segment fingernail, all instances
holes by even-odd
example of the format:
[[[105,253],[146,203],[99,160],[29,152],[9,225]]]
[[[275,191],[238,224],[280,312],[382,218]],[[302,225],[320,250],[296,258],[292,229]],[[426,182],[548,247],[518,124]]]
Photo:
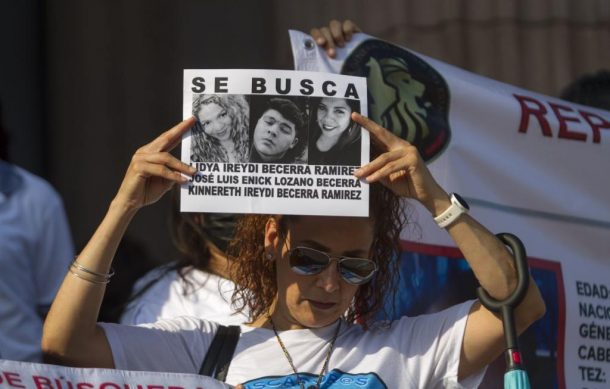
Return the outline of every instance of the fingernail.
[[[334,57],[335,55],[335,50],[331,48],[332,49],[328,49],[328,54],[330,57]]]
[[[197,172],[197,168],[193,166],[190,166],[189,169],[190,173],[191,171],[193,175],[195,173]]]
[[[360,177],[362,173],[362,169],[361,168],[357,168],[359,169],[356,169],[353,173],[354,176],[359,177]]]
[[[321,38],[321,37],[317,39],[316,42],[319,45],[323,45],[325,42],[324,38]]]

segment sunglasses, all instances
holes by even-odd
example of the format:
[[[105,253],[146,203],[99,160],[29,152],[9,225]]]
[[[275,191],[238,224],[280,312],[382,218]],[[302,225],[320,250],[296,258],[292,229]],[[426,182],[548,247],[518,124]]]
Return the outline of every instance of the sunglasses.
[[[311,248],[303,247],[297,247],[289,250],[289,258],[291,269],[296,273],[300,275],[315,275],[320,273],[329,266],[333,258],[338,259],[338,268],[342,279],[348,283],[355,285],[360,285],[365,283],[370,280],[377,270],[377,264],[369,259],[346,257],[342,256],[336,257],[331,256],[326,253]]]

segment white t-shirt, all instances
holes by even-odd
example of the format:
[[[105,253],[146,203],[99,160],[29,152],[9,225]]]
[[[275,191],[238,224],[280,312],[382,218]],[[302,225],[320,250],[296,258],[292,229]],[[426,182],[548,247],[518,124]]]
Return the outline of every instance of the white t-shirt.
[[[367,331],[356,325],[349,325],[343,322],[323,380],[324,388],[458,388],[457,375],[464,330],[471,302],[467,302],[437,313],[410,318],[404,317],[396,321],[388,329],[379,323]],[[119,369],[197,373],[217,328],[216,323],[190,317],[182,317],[137,327],[101,323],[111,347],[115,365]],[[242,382],[246,388],[282,387],[298,387],[296,378],[272,330],[241,325],[241,334],[225,382],[235,385]],[[315,383],[328,352],[328,344],[336,328],[334,324],[323,328],[283,331],[280,335],[299,372],[300,378],[308,384]],[[460,383],[465,387],[477,387],[483,376],[484,370]]]
[[[128,305],[120,320],[122,324],[134,325],[155,322],[161,319],[167,319],[182,316],[191,316],[217,322],[226,325],[238,325],[246,322],[248,318],[245,314],[235,312],[230,303],[235,286],[233,282],[216,275],[191,268],[185,268],[185,278],[180,277],[177,270],[167,270],[171,264],[154,269],[137,281],[134,287],[134,294],[138,292],[153,280],[158,279],[153,285],[140,296]]]
[[[61,199],[54,189],[44,180],[22,169],[0,160],[0,358],[4,359],[34,362],[42,361],[40,345],[43,324],[41,314],[47,311],[75,255],[68,222]]]

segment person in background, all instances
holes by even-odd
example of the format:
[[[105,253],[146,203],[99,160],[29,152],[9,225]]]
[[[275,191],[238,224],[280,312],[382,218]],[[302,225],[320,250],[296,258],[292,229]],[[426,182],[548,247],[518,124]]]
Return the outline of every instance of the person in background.
[[[604,69],[600,69],[596,73],[583,75],[564,87],[560,94],[560,98],[568,101],[606,110],[610,110],[610,71]]]
[[[133,236],[127,234],[118,246],[113,267],[116,275],[113,278],[113,282],[108,285],[99,311],[98,320],[102,322],[106,322],[119,323],[123,314],[131,300],[136,282],[150,271],[159,266],[159,262],[154,259],[150,254],[146,245]]]
[[[310,34],[318,46],[322,47],[330,58],[336,58],[336,47],[344,47],[346,42],[350,41],[353,35],[361,30],[353,21],[349,20],[341,21],[335,20],[331,20],[328,26],[310,29]]]
[[[8,135],[3,126],[1,106],[0,109],[0,354],[3,359],[36,362],[40,362],[42,357],[40,344],[44,319],[63,279],[67,268],[74,257],[74,249],[69,226],[61,198],[48,182],[8,162]]]
[[[236,285],[229,279],[228,262],[225,253],[228,243],[233,237],[236,218],[236,214],[216,213],[180,213],[178,203],[179,191],[174,189],[172,203],[171,232],[172,239],[181,256],[179,260],[154,269],[139,280],[134,286],[132,295],[119,323],[133,325],[156,322],[161,319],[183,316],[191,316],[208,319],[226,325],[234,325],[244,323],[247,319],[246,313],[237,313],[231,304],[231,297]]]

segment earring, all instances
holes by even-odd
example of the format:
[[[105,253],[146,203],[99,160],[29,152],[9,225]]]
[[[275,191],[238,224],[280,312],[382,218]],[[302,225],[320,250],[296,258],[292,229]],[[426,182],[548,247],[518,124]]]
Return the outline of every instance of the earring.
[[[271,253],[266,253],[265,258],[268,260],[272,260],[273,256]]]

